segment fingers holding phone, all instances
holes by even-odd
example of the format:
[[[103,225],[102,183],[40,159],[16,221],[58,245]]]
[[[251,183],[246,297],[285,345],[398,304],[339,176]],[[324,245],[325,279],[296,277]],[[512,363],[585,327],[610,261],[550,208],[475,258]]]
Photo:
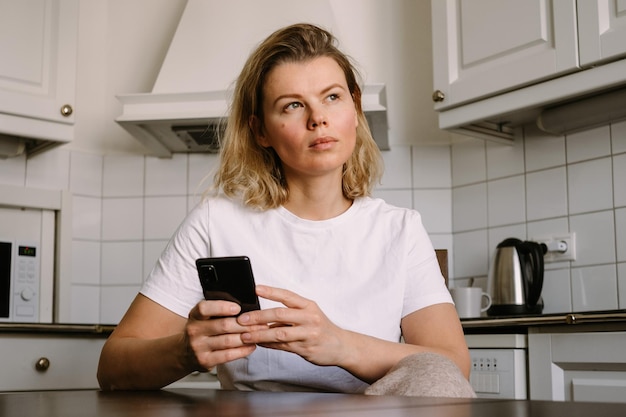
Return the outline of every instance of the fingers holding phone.
[[[254,280],[249,259],[245,257],[228,257],[226,258],[203,258],[196,261],[199,278],[203,289],[205,300],[198,303],[190,312],[185,331],[186,343],[199,366],[205,369],[209,369],[213,366],[247,356],[256,349],[256,344],[245,343],[241,337],[241,333],[252,332],[268,327],[264,325],[257,325],[245,326],[237,322],[236,317],[245,311],[259,309],[259,303],[255,291]]]

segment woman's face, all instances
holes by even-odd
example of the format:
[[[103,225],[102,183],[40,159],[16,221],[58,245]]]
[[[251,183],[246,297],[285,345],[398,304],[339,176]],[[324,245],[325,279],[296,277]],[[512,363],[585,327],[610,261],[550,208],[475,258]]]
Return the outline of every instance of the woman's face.
[[[328,57],[320,57],[309,61],[294,63],[282,63],[269,72],[263,90],[263,109],[264,119],[263,128],[255,121],[258,142],[261,146],[274,148],[282,162],[285,174],[288,180],[304,179],[328,175],[341,175],[343,164],[348,160],[354,149],[356,141],[357,113],[343,71],[333,59]]]

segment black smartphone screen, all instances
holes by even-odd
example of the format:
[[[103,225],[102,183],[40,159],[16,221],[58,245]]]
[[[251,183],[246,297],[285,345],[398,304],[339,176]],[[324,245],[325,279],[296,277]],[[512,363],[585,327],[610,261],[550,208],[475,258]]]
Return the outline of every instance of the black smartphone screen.
[[[205,299],[208,300],[226,300],[238,303],[241,307],[241,313],[248,311],[260,309],[259,301],[255,291],[255,284],[250,261],[248,257],[244,256],[238,256],[234,257],[201,258],[196,260],[196,264]]]

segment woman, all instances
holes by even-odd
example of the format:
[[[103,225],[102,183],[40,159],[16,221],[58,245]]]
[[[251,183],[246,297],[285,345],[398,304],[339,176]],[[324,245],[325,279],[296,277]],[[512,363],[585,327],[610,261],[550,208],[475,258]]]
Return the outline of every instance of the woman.
[[[300,23],[275,32],[252,53],[237,81],[214,190],[188,215],[162,254],[141,291],[103,348],[97,377],[103,389],[155,389],[173,382],[193,371],[205,371],[217,366],[220,383],[226,389],[291,390],[386,393],[386,384],[396,385],[408,365],[423,370],[432,365],[439,371],[425,375],[429,383],[443,369],[454,387],[441,395],[454,395],[459,385],[463,396],[473,395],[467,384],[469,357],[459,320],[441,276],[435,254],[417,212],[394,207],[368,196],[382,172],[380,154],[372,138],[361,107],[361,91],[349,60],[335,47],[333,35],[315,26]],[[195,266],[196,258],[245,255],[251,259],[262,309],[237,316],[241,307],[230,301],[204,301]]]

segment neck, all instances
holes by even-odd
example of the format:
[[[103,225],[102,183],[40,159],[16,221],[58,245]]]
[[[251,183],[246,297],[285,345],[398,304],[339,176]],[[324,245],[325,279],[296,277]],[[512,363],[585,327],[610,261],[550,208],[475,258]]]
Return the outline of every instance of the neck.
[[[341,182],[320,180],[321,181],[309,181],[305,183],[289,183],[289,199],[284,205],[285,208],[300,218],[311,220],[326,220],[337,216],[343,213],[352,205],[352,201],[344,196],[342,191]]]

